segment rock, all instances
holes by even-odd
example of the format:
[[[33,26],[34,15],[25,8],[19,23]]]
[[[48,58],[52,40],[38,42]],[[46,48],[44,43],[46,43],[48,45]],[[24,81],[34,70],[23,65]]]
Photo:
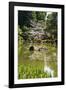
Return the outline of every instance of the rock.
[[[32,45],[29,49],[30,51],[34,51],[34,47]]]
[[[49,49],[46,48],[39,48],[38,51],[40,51],[44,50],[45,51]]]

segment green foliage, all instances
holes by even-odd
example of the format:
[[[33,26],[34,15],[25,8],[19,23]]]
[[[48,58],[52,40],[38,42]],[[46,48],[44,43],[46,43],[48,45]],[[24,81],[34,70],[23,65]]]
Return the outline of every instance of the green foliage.
[[[57,38],[57,13],[53,12],[55,13],[52,13],[47,16],[47,20],[46,22],[47,30],[46,28],[47,32],[48,32],[52,35],[53,35],[56,40]]]
[[[20,47],[21,46],[23,42],[22,31],[18,26],[18,47]]]
[[[37,52],[36,53],[32,52],[33,53],[29,52],[29,46],[30,48],[29,44],[27,44],[28,43],[31,41],[32,41],[30,44],[33,45],[37,46],[35,47],[39,46],[40,48],[45,47],[49,48],[48,49],[47,55],[49,55],[46,58],[53,60],[51,61],[55,60],[55,62],[49,62],[49,64],[48,65],[52,67],[54,71],[54,77],[57,76],[57,68],[56,53],[57,49],[56,51],[57,48],[53,46],[52,41],[53,40],[55,40],[56,39],[57,41],[57,13],[53,12],[55,13],[48,14],[48,17],[47,14],[47,12],[31,11],[19,11],[18,14],[18,26],[19,24],[18,31],[18,60],[19,58],[18,63],[19,63],[18,68],[18,78],[21,79],[36,78],[49,78],[52,76],[50,75],[46,72],[44,72],[44,61],[42,61],[44,57],[44,56],[41,55],[43,55],[44,55],[45,52],[43,52],[43,54],[41,53],[41,51],[37,51],[37,47],[36,49]],[[43,39],[39,38],[40,35],[41,30],[43,30],[43,34],[44,38]],[[39,33],[36,35],[33,35],[29,32],[32,30],[34,30],[35,34],[37,32]],[[32,58],[31,56],[32,62],[29,57],[30,56],[33,55],[33,59]],[[39,27],[39,30],[38,28],[36,32],[35,28],[37,27]],[[39,37],[38,38],[37,40],[35,37],[35,36]],[[39,60],[37,60],[37,59],[39,56]],[[33,27],[30,25],[33,24]],[[42,42],[45,41],[45,43]],[[33,60],[34,58],[36,60]],[[46,15],[47,17],[46,19]],[[45,45],[46,43],[46,47]],[[40,29],[41,28],[43,29]],[[40,57],[41,56],[41,58]]]
[[[32,20],[36,21],[37,20],[36,16],[36,12],[34,10],[32,13]]]
[[[18,14],[18,23],[23,33],[22,34],[23,39],[26,40],[31,40],[28,38],[31,38],[30,35],[31,22],[32,20],[33,24],[38,23],[39,24],[41,28],[45,28],[43,30],[47,37],[53,39],[57,40],[57,13],[56,12],[52,12],[50,15],[49,13],[47,17],[47,12],[31,11],[19,11]],[[49,34],[50,36],[51,37],[48,36]],[[39,32],[39,31],[38,30],[38,32]]]
[[[36,21],[42,20],[45,21],[46,13],[47,12],[40,12],[36,11],[38,12],[34,11],[20,11],[18,12],[18,16],[19,20],[18,18],[18,23],[21,29],[24,25],[25,26],[30,27],[30,22],[31,20]]]
[[[19,11],[18,14],[18,24],[20,27],[21,29],[23,25],[24,26],[28,26],[29,28],[30,24],[30,19],[32,18],[31,14],[33,14],[29,11]]]
[[[36,12],[36,15],[37,21],[41,20],[45,21],[46,13],[47,12]]]
[[[49,14],[47,17],[47,27],[50,29],[57,29],[57,13],[54,12],[54,13]]]
[[[26,65],[19,65],[18,68],[19,73],[18,71],[19,75],[18,77],[19,79],[23,79],[36,78],[48,78],[52,76],[46,72],[43,71],[41,66],[37,65],[36,66],[34,65],[35,66],[28,64]]]
[[[18,28],[20,29],[22,33],[19,35],[22,37],[23,41],[26,41],[30,39],[30,32],[29,34],[30,30],[27,26],[23,26],[23,27],[20,28],[22,29]]]

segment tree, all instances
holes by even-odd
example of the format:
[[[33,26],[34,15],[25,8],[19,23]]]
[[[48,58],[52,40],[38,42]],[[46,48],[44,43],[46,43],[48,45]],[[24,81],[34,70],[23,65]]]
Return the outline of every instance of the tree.
[[[57,39],[57,13],[55,12],[52,13],[47,16],[47,20],[46,23],[47,29],[46,27],[47,30],[51,35],[52,36],[56,39]]]
[[[18,11],[18,24],[20,27],[21,29],[24,25],[25,26],[29,27],[30,25],[30,20],[32,17],[31,13],[32,15],[31,11]]]
[[[37,21],[41,20],[45,21],[46,13],[47,12],[36,12],[36,15]]]
[[[36,16],[36,12],[34,10],[32,13],[32,20],[35,21],[37,20]]]

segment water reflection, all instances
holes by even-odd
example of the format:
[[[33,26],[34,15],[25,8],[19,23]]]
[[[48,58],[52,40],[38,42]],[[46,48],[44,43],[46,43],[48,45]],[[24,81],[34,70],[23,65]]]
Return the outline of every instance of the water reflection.
[[[51,57],[47,56],[48,49],[46,48],[39,48],[42,50],[38,51],[40,50],[30,51],[31,55],[29,56],[30,60],[43,60],[44,62],[44,72],[45,72],[51,76],[52,78],[54,75],[54,70],[49,67],[48,64],[50,58]],[[48,58],[47,59],[47,57],[48,57]]]
[[[44,45],[42,46],[38,46],[34,45],[34,50],[32,51],[29,50],[30,44],[26,44],[28,45],[24,44],[24,48],[22,48],[22,51],[19,57],[19,64],[21,64],[22,63],[25,67],[29,65],[31,67],[28,69],[33,70],[31,68],[33,67],[34,68],[33,72],[29,72],[32,73],[34,73],[34,70],[36,73],[36,68],[40,73],[43,72],[45,73],[46,71],[47,75],[49,75],[51,77],[57,77],[57,52],[55,51],[57,51],[55,47],[48,46]],[[41,75],[39,76],[37,77],[45,77]],[[41,71],[39,70],[42,69]]]

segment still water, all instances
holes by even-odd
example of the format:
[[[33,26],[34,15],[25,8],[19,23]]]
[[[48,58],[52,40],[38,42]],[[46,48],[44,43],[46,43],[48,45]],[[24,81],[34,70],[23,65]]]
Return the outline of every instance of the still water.
[[[41,45],[33,44],[33,45],[28,43],[24,43],[18,52],[18,78],[21,79],[37,78],[51,78],[49,77],[53,78],[51,77],[57,77],[57,71],[58,73],[57,69],[58,65],[57,64],[57,47],[52,46],[54,45],[48,44],[39,44]],[[31,52],[29,49],[32,45],[34,48],[33,52],[32,50]]]

